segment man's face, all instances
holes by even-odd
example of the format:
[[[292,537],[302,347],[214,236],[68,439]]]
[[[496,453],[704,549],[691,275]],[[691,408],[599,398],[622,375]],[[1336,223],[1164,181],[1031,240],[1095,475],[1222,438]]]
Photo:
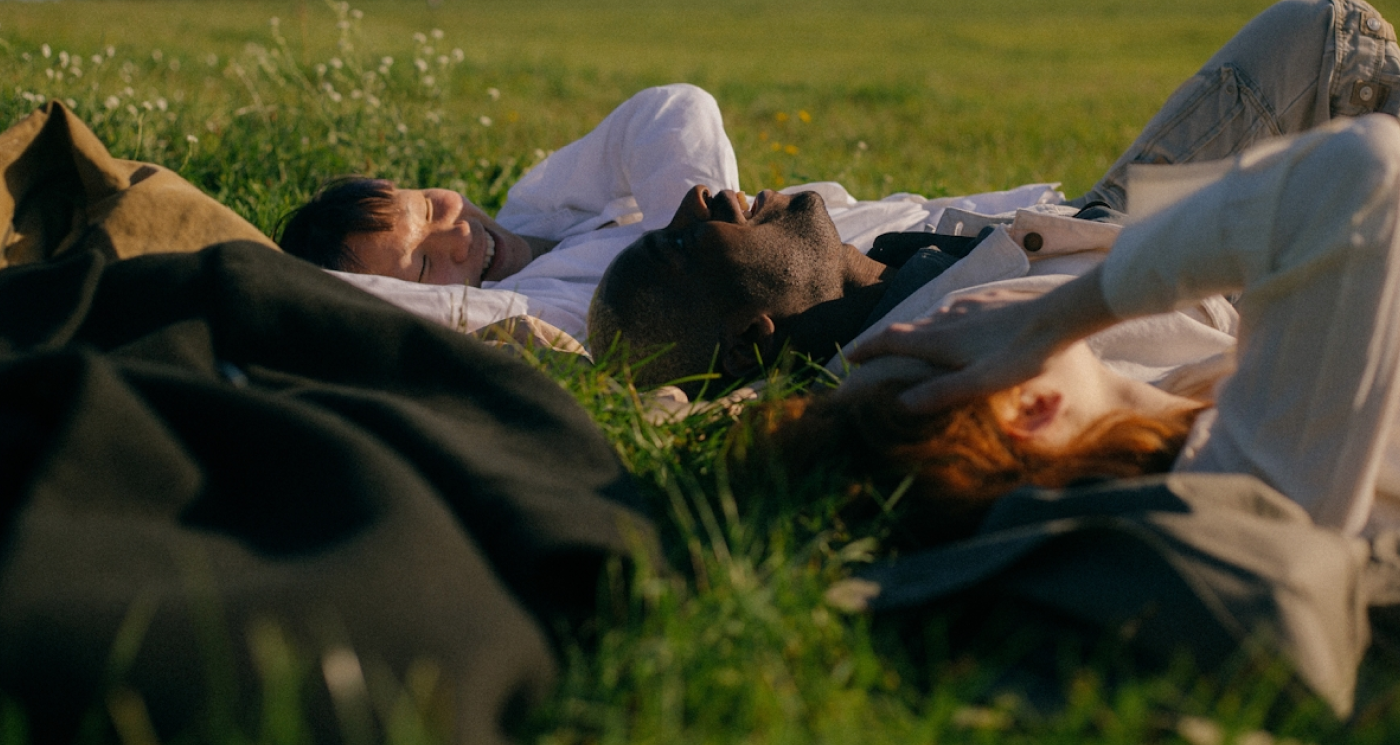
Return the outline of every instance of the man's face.
[[[716,359],[719,370],[738,378],[756,364],[782,344],[787,320],[820,303],[841,297],[849,248],[843,245],[819,195],[808,192],[789,196],[765,190],[749,209],[735,192],[712,193],[698,186],[683,199],[670,225],[640,237],[617,257],[602,278],[590,311],[590,342],[606,348],[617,334],[632,357],[665,349],[670,351],[634,371],[638,384],[664,383],[705,372]]]
[[[354,255],[362,273],[383,275],[428,284],[464,284],[479,287],[483,280],[499,280],[520,271],[532,258],[530,247],[522,238],[504,229],[462,195],[446,189],[394,189],[393,196],[397,212],[390,231],[351,233],[344,241]]]
[[[617,290],[627,291],[627,283],[644,282],[717,313],[760,311],[781,314],[801,311],[814,295],[841,284],[842,243],[819,195],[811,192],[788,195],[767,191],[760,193],[749,208],[740,194],[726,190],[713,195],[705,187],[695,187],[684,197],[669,225],[643,237],[618,256],[608,273],[628,275]]]

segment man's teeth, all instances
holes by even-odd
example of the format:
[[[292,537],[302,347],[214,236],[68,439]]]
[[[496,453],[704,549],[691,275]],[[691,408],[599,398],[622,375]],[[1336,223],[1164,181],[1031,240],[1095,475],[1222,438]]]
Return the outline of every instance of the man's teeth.
[[[482,270],[483,274],[490,268],[493,263],[496,252],[496,242],[494,237],[490,232],[484,231],[486,244],[485,249],[485,256]]]

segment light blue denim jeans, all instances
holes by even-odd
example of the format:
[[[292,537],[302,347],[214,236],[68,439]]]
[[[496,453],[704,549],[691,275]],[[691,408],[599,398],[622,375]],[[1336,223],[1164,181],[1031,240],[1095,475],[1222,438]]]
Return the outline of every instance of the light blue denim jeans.
[[[1378,111],[1395,115],[1400,109],[1400,51],[1393,26],[1363,0],[1284,0],[1265,10],[1246,25],[1193,76],[1177,89],[1098,184],[1071,204],[1101,201],[1118,210],[1126,210],[1126,169],[1133,163],[1178,163],[1219,159],[1234,155],[1262,139],[1306,130],[1340,116],[1355,116]]]

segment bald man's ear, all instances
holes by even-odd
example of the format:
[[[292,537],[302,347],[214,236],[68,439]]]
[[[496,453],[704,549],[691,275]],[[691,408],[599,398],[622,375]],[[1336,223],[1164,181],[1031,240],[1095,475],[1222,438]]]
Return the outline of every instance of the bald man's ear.
[[[749,320],[748,324],[737,332],[730,332],[725,341],[720,360],[721,368],[731,377],[741,378],[753,374],[764,360],[771,361],[775,330],[775,324],[768,314],[761,314]]]

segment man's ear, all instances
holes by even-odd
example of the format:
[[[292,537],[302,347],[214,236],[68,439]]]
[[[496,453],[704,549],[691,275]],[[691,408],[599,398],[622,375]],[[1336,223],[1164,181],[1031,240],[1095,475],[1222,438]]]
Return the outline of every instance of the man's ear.
[[[768,314],[760,314],[750,319],[749,323],[736,332],[732,331],[727,334],[719,363],[726,374],[738,378],[749,375],[765,360],[771,360],[775,327],[774,321]]]

